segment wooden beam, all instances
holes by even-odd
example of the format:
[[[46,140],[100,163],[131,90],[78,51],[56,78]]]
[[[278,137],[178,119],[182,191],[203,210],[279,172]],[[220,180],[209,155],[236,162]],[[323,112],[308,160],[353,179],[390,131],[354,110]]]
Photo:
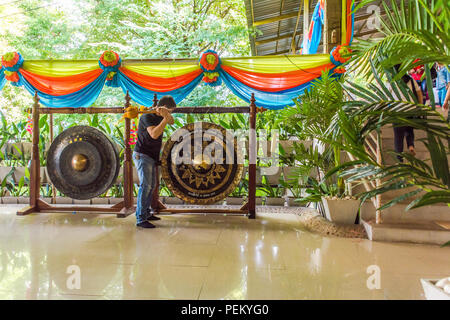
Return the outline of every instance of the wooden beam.
[[[262,56],[277,55],[286,54],[290,53],[291,49],[287,49],[282,51],[276,52],[274,52],[262,55]],[[296,50],[299,50],[300,48],[301,47],[297,46]]]
[[[299,8],[295,26],[294,31],[291,42],[291,54],[295,54],[296,49],[296,45],[295,41],[298,25],[299,23],[302,10],[302,6],[303,4],[302,0],[300,0],[299,4]]]
[[[265,19],[252,22],[254,27],[270,23],[277,22],[283,20],[289,19],[295,17],[297,17],[299,13],[297,10],[296,12],[292,12],[287,14],[280,15],[275,17]]]
[[[252,25],[253,27],[255,22],[254,15],[254,7],[253,0],[250,0],[251,10]],[[253,44],[252,47],[252,51],[254,50],[254,52],[252,52],[254,55],[258,55],[257,50],[256,44]],[[253,42],[251,41],[250,41],[251,43]]]
[[[90,107],[86,108],[73,108],[69,107],[59,108],[52,108],[42,107],[37,109],[40,114],[94,114],[101,113],[120,114],[124,113],[124,107],[96,108]],[[250,113],[250,106],[225,107],[219,106],[209,106],[207,107],[177,107],[173,113],[221,113]],[[266,111],[260,108],[259,107],[258,112]]]
[[[282,0],[281,0],[280,7],[279,15],[281,15],[284,7],[284,2],[286,1]],[[277,36],[279,39],[280,35],[281,21],[279,21],[278,24]],[[277,39],[275,51],[276,53],[278,50],[278,39]]]
[[[39,125],[40,115],[39,98],[36,91],[35,91],[33,108],[32,109],[33,128],[32,129],[32,151],[31,158],[30,181],[30,206],[38,208],[38,202],[40,195],[40,164],[39,141],[40,132]]]
[[[355,33],[354,37],[360,37],[368,35],[380,33],[381,36],[382,33],[381,32],[375,29],[374,30],[370,30],[363,32],[359,33]]]
[[[375,13],[369,13],[371,14],[366,14],[359,16],[355,16],[354,20],[355,22],[365,20],[373,16],[377,16],[376,15]],[[382,16],[386,14],[386,11],[382,10],[381,12],[380,10],[380,16]]]
[[[209,213],[228,214],[247,214],[247,210],[235,209],[225,209],[203,208],[172,208],[167,208],[165,209],[160,209],[160,211],[158,212],[164,213],[168,212],[173,213]]]
[[[248,211],[250,219],[255,219],[256,215],[256,158],[257,149],[256,142],[256,108],[254,92],[253,94],[252,92],[250,108],[249,124],[250,128],[248,150],[249,161],[248,168],[248,174],[249,178],[248,185]]]
[[[124,145],[125,143],[124,152],[123,174],[124,190],[124,207],[127,209],[133,207],[133,180],[132,157],[132,152],[131,147],[129,141],[130,139],[131,121],[129,118],[125,118],[124,139]],[[130,105],[131,98],[128,91],[127,92],[125,97],[125,101],[124,110],[131,106]]]
[[[255,45],[260,45],[273,42],[284,39],[290,38],[292,37],[294,33],[292,32],[285,34],[280,36],[268,38],[256,41],[255,40]]]

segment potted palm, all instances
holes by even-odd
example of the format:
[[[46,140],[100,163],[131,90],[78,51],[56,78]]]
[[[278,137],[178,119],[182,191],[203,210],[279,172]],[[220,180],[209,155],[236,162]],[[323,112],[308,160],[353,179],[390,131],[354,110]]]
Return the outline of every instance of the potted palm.
[[[405,210],[441,203],[450,204],[450,174],[448,157],[449,147],[450,126],[441,113],[435,110],[435,98],[433,90],[428,90],[430,104],[424,105],[400,78],[415,66],[424,65],[427,87],[432,88],[430,69],[435,62],[448,66],[449,60],[448,46],[435,45],[450,43],[448,17],[448,9],[443,2],[433,0],[426,2],[411,0],[409,4],[392,0],[383,0],[381,5],[391,8],[395,15],[386,15],[386,21],[380,26],[383,37],[358,43],[353,48],[352,67],[364,81],[346,81],[345,89],[354,99],[345,103],[344,107],[335,119],[333,126],[337,135],[342,135],[341,147],[351,154],[356,160],[343,164],[340,169],[342,175],[349,181],[372,183],[374,187],[360,195],[362,201],[373,198],[387,192],[397,191],[397,196],[381,206],[377,206],[376,223],[381,223],[381,211],[406,200],[410,201]],[[366,142],[375,134],[381,142],[381,129],[394,123],[398,126],[409,126],[424,133],[425,137],[421,139],[429,157],[427,161],[406,153],[390,153],[395,157],[403,157],[404,161],[387,165],[381,146],[378,156],[368,151]],[[389,82],[390,88],[386,88],[386,78]],[[392,68],[399,63],[400,69]]]
[[[356,220],[358,213],[360,202],[357,198],[347,195],[343,195],[339,196],[335,195],[323,195],[321,199],[324,210],[325,216],[328,220],[333,222],[347,224],[354,224]]]
[[[248,193],[248,180],[246,179],[241,179],[241,180],[238,185],[228,197],[226,197],[226,204],[229,205],[242,205],[245,200],[245,197]]]
[[[287,196],[286,197],[286,202],[288,206],[293,207],[297,207],[302,205],[300,201],[300,199],[302,196],[302,191],[305,187],[297,181],[292,181],[288,182],[285,180],[280,180],[280,184],[285,188]]]
[[[265,203],[266,205],[277,206],[284,206],[285,202],[285,200],[283,196],[285,191],[285,189],[279,181],[278,184],[274,185],[270,182],[266,176],[262,176],[262,185],[258,189],[266,195]]]
[[[10,203],[17,203],[17,199],[8,196],[14,189],[14,184],[12,176],[14,171],[14,169],[9,167],[7,167],[9,171],[7,172],[2,173],[0,177],[0,202],[5,204]],[[0,167],[0,169],[3,168],[5,167]]]

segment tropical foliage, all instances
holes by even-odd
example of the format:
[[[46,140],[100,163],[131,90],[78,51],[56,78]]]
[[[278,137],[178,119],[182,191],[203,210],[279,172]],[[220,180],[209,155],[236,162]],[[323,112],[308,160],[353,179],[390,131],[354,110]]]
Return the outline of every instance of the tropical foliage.
[[[196,58],[207,49],[213,49],[223,56],[241,56],[250,54],[249,35],[254,30],[248,30],[245,12],[244,2],[239,0],[175,0],[171,1],[115,0],[103,1],[84,0],[50,1],[26,0],[22,1],[9,1],[4,5],[0,5],[0,54],[13,50],[20,52],[29,59],[97,59],[104,50],[113,50],[119,53],[123,59],[162,58]],[[186,106],[205,105],[244,105],[244,102],[231,93],[224,86],[218,87],[198,86],[182,104]],[[23,92],[22,88],[15,88],[7,84],[0,95],[0,106],[10,120],[16,121],[23,120],[26,116],[22,111],[33,103],[31,97]],[[94,106],[112,106],[123,105],[123,94],[120,89],[105,87]],[[60,123],[57,116],[54,123]]]
[[[336,144],[354,156],[355,161],[341,165],[338,170],[345,168],[340,174],[349,181],[381,181],[376,188],[361,195],[363,200],[392,190],[404,190],[404,193],[380,207],[381,210],[408,198],[414,197],[407,209],[438,203],[450,203],[450,177],[448,160],[449,148],[450,126],[444,117],[434,110],[434,98],[432,90],[427,90],[430,97],[430,106],[423,105],[399,78],[413,67],[420,64],[425,64],[427,87],[432,88],[430,70],[435,61],[446,65],[450,64],[449,45],[449,6],[445,1],[435,1],[413,0],[406,3],[389,0],[383,0],[382,5],[386,13],[386,19],[380,19],[383,38],[379,39],[359,40],[354,47],[354,56],[350,64],[354,70],[369,80],[374,78],[374,83],[359,85],[351,81],[346,82],[345,90],[354,100],[346,102],[343,109],[337,113],[329,129],[334,138],[328,142]],[[426,133],[426,137],[422,141],[430,155],[430,159],[420,160],[407,153],[393,155],[405,157],[406,162],[387,166],[383,158],[379,159],[367,149],[367,140],[369,136],[379,136],[382,127],[392,123],[398,126],[410,126]],[[400,71],[396,73],[391,67],[401,63]],[[340,137],[344,137],[343,143],[335,143]],[[363,1],[360,6],[367,4],[372,1]],[[390,89],[385,83],[390,82]]]
[[[387,16],[380,20],[383,37],[379,39],[357,40],[353,47],[353,57],[348,63],[349,72],[347,77],[338,81],[325,75],[297,102],[295,107],[285,110],[281,121],[287,126],[295,129],[300,137],[318,140],[326,152],[335,160],[326,166],[318,161],[321,157],[311,157],[314,153],[312,149],[308,152],[299,152],[295,156],[298,174],[304,174],[312,163],[326,174],[320,179],[309,178],[306,192],[310,195],[302,199],[318,203],[323,195],[342,195],[342,179],[349,183],[366,185],[368,190],[358,195],[363,201],[393,190],[398,196],[377,208],[383,210],[401,201],[409,201],[408,209],[439,203],[450,203],[449,143],[450,127],[446,119],[435,110],[433,93],[429,89],[430,105],[422,104],[400,78],[414,66],[425,63],[427,87],[432,88],[430,70],[435,62],[449,65],[449,7],[445,1],[427,1],[417,0],[405,1],[383,0],[381,4]],[[425,133],[425,138],[421,140],[430,155],[429,159],[420,160],[409,153],[377,153],[376,144],[382,149],[381,129],[393,124],[397,126],[410,126]],[[340,149],[348,154],[351,161],[342,161]],[[402,163],[386,161],[399,156],[405,159]],[[392,66],[401,65],[398,73]],[[373,1],[362,1],[360,7]]]

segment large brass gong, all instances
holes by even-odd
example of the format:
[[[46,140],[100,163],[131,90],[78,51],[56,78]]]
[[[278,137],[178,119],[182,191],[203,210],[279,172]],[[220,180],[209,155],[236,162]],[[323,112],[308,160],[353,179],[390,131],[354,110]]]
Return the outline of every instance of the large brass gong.
[[[202,122],[189,124],[175,131],[164,147],[161,160],[162,176],[169,189],[178,197],[189,203],[196,204],[212,204],[223,199],[234,190],[242,177],[243,165],[238,162],[239,157],[236,138],[227,133],[223,127],[212,123]]]
[[[115,181],[119,172],[120,164],[119,157],[116,148],[106,135],[97,129],[87,126],[74,126],[64,131],[55,138],[48,151],[47,158],[47,169],[50,180],[59,191],[71,198],[83,200],[93,198],[107,191]]]

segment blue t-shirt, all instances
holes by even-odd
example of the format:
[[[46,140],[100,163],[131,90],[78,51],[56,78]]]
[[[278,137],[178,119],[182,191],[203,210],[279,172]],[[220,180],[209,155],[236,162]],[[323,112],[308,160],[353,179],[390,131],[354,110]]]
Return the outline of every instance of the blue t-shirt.
[[[450,74],[447,67],[443,67],[438,70],[437,71],[436,89],[440,90],[446,87],[447,83],[450,82]]]

